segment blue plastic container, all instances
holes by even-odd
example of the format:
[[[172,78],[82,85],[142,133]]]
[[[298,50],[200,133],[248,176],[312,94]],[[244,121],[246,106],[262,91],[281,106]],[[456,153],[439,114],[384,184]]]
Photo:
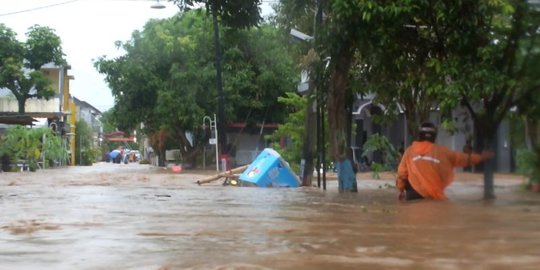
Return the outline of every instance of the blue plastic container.
[[[244,182],[253,184],[259,187],[296,187],[300,186],[300,180],[290,168],[287,162],[281,158],[281,156],[274,150],[270,148],[265,148],[256,158],[240,176],[239,179]]]

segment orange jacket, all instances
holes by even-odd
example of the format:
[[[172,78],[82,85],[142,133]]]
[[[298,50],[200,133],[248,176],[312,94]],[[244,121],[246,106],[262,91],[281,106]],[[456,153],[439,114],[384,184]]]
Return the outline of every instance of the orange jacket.
[[[482,157],[477,154],[467,154],[453,151],[443,146],[438,145],[428,141],[415,141],[411,146],[407,148],[402,158],[398,168],[398,176],[396,181],[396,185],[399,191],[403,191],[405,188],[406,180],[421,195],[425,198],[441,200],[447,199],[443,191],[453,180],[455,167],[463,167],[476,164],[482,161]]]

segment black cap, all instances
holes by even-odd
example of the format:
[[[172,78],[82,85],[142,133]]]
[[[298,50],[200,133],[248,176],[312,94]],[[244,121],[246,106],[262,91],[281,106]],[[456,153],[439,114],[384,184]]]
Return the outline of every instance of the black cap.
[[[434,142],[437,136],[437,129],[435,125],[433,123],[429,122],[425,122],[420,126],[419,135],[419,140],[421,141],[425,141],[425,140],[429,141]]]

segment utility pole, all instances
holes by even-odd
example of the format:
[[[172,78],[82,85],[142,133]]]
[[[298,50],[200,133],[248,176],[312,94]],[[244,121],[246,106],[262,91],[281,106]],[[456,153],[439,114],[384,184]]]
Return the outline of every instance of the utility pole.
[[[314,106],[316,104],[312,95],[313,91],[313,86],[312,79],[310,79],[310,88],[309,93],[307,96],[308,101],[307,104],[305,117],[304,130],[301,165],[301,172],[302,186],[311,186],[314,167],[313,160],[313,148],[314,144],[313,137],[315,127],[316,113],[314,110]]]
[[[317,151],[317,185],[320,189],[321,185],[321,164],[322,166],[322,180],[323,190],[326,190],[326,167],[325,146],[325,138],[324,113],[325,103],[320,81],[319,82],[319,86],[316,91],[317,107]],[[317,11],[315,19],[314,36],[315,48],[317,48],[318,43],[318,35],[322,22],[322,5],[321,0],[317,0]],[[320,64],[316,74],[316,79],[320,80],[320,74],[322,66]]]
[[[321,118],[322,108],[321,110],[322,97],[320,89],[316,85],[318,82],[318,75],[320,67],[315,69],[311,68],[309,79],[309,89],[307,95],[307,103],[304,127],[303,145],[301,159],[301,177],[303,186],[311,186],[312,184],[313,171],[316,166],[317,170],[318,185],[320,188],[320,166],[322,161],[324,164],[324,154],[320,153],[324,151],[324,146],[323,121]],[[317,33],[322,22],[322,11],[321,0],[317,0],[317,7],[314,22],[314,32],[312,42],[312,49],[317,50]],[[317,166],[313,165],[314,157],[315,140],[317,145]],[[326,188],[325,173],[323,173],[323,181],[324,188]],[[314,142],[313,138],[313,134],[316,134]],[[325,169],[323,164],[323,172]]]
[[[222,78],[222,55],[219,34],[219,29],[216,6],[213,3],[211,9],[212,14],[214,35],[215,51],[216,80],[216,84],[218,97],[218,109],[217,132],[219,137],[218,140],[220,143],[220,154],[227,154],[227,145],[226,134],[224,128],[225,128],[224,97]]]

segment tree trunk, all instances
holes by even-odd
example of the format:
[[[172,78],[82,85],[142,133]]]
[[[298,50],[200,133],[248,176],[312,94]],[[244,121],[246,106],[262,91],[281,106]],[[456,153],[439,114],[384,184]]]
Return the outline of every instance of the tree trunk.
[[[495,163],[496,161],[495,157],[491,159],[489,159],[484,162],[484,200],[491,200],[495,198],[494,187],[494,172],[496,165]],[[489,150],[495,149],[495,146],[494,148],[496,142],[492,139],[486,139],[485,141],[485,145],[487,145]]]
[[[475,145],[475,152],[481,152],[486,150],[491,151],[495,151],[496,148],[497,138],[496,134],[499,126],[498,123],[492,123],[492,121],[489,121],[488,117],[481,117],[475,120],[475,134],[477,145]],[[494,173],[496,166],[496,156],[483,162],[475,167],[477,169],[482,169],[484,176],[484,200],[491,200],[495,198],[494,187]]]
[[[17,95],[18,107],[18,113],[22,115],[25,114],[25,107],[26,99],[23,97],[18,97]]]
[[[167,135],[167,134],[166,130],[162,128],[163,129],[161,129],[150,134],[149,133],[148,139],[149,137],[150,144],[153,148],[155,152],[158,157],[158,166],[162,166],[161,167],[165,166],[165,142]]]
[[[338,183],[340,192],[357,192],[357,188],[356,177],[352,167],[352,163],[349,157],[347,129],[348,114],[347,107],[347,100],[349,88],[347,87],[349,70],[353,59],[353,53],[348,46],[343,45],[344,49],[337,54],[331,78],[328,100],[329,141],[331,149],[331,155],[335,162],[338,173]]]

